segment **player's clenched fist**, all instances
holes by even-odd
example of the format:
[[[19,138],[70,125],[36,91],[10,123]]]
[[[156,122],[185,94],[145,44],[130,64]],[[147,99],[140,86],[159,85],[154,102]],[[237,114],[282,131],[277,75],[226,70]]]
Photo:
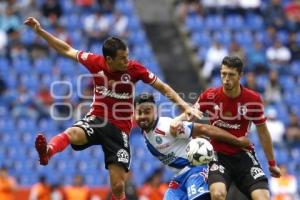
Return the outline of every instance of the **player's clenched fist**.
[[[36,32],[39,30],[40,30],[41,26],[38,20],[33,17],[28,17],[24,22],[24,24],[30,27]]]
[[[281,172],[278,166],[276,165],[274,166],[269,166],[269,170],[272,177],[279,178],[281,176]]]

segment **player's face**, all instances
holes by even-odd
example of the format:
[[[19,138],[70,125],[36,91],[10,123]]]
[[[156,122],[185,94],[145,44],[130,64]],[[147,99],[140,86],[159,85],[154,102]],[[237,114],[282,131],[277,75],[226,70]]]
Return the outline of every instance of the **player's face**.
[[[128,50],[117,50],[117,54],[115,58],[113,60],[110,56],[108,60],[107,58],[107,63],[112,70],[113,71],[126,71],[128,67],[128,60],[129,62],[128,55]]]
[[[146,102],[147,103],[143,103],[136,106],[135,111],[135,119],[139,127],[143,129],[144,130],[150,130],[153,126],[157,117],[157,112],[156,110],[157,108],[155,104]]]
[[[225,65],[222,65],[220,73],[221,73],[221,78],[223,86],[225,90],[231,90],[237,87],[239,87],[240,83],[240,80],[241,76],[238,71],[234,68],[230,68]]]

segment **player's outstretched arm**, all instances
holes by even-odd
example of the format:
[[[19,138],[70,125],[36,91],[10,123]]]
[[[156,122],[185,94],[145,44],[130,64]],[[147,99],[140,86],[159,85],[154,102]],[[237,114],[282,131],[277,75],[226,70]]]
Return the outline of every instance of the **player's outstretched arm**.
[[[222,129],[211,125],[195,123],[194,126],[192,134],[192,137],[197,137],[206,136],[210,138],[216,139],[216,140],[230,144],[241,148],[245,148],[250,146],[251,144],[250,140],[246,137],[239,137],[239,138]]]
[[[258,125],[256,125],[257,131],[259,137],[260,143],[262,146],[266,157],[269,162],[269,170],[271,174],[271,176],[277,178],[281,176],[281,173],[279,168],[276,164],[274,154],[273,148],[272,141],[269,131],[265,123]]]
[[[183,112],[187,115],[187,119],[189,120],[192,118],[201,118],[202,114],[199,110],[195,109],[192,107],[179,96],[170,86],[162,81],[158,78],[157,78],[155,82],[152,85],[153,87],[169,99],[178,105]]]
[[[77,61],[77,57],[76,59],[77,53],[78,51],[73,48],[65,42],[57,38],[42,28],[38,20],[32,17],[28,17],[24,22],[24,24],[32,28],[35,33],[41,37],[46,40],[50,47],[54,48],[58,53],[64,56],[72,59]]]

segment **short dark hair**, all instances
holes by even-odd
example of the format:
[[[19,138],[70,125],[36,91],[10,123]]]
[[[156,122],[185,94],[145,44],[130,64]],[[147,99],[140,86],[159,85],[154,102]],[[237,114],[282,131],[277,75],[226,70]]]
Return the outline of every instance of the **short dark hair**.
[[[228,56],[224,57],[224,58],[222,62],[222,65],[224,65],[230,68],[235,68],[239,73],[240,75],[243,71],[243,64],[242,60],[238,57],[234,56]]]
[[[124,52],[127,48],[127,47],[126,43],[122,40],[116,37],[110,37],[105,40],[102,48],[102,52],[105,59],[108,56],[112,58],[113,59],[115,58],[117,54],[117,50],[124,50]]]
[[[141,93],[141,94],[135,97],[134,101],[134,105],[136,106],[143,103],[149,102],[150,103],[154,103],[155,105],[155,100],[153,95],[148,93]]]

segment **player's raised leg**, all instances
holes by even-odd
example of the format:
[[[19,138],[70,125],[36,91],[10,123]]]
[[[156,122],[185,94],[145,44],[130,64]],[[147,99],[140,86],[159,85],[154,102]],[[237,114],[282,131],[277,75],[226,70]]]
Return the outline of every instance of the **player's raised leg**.
[[[49,143],[47,143],[46,137],[42,134],[38,134],[35,141],[35,147],[37,151],[39,156],[39,160],[41,165],[47,165],[50,158],[55,154],[64,150],[69,144],[82,145],[87,143],[88,141],[85,133],[84,130],[78,127],[72,127],[67,129],[63,132],[57,135],[52,138],[51,139]]]

